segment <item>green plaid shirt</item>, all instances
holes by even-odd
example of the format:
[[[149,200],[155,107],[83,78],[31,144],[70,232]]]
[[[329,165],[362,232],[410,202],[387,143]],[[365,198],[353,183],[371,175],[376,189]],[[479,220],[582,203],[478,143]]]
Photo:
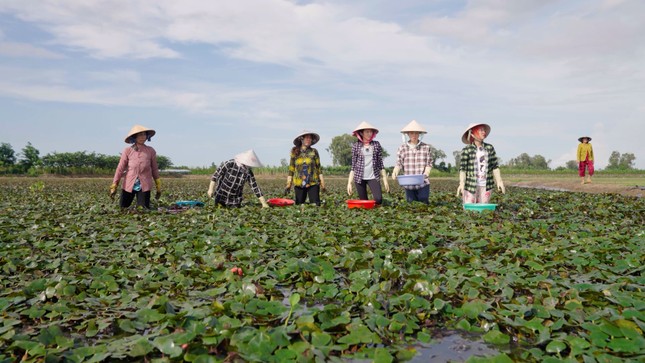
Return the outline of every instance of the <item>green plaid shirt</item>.
[[[461,154],[459,170],[466,172],[465,190],[471,193],[475,193],[477,185],[475,172],[476,164],[476,156],[477,148],[475,144],[471,144],[466,146],[462,149]],[[488,162],[488,166],[486,176],[486,191],[490,190],[494,188],[494,183],[493,170],[499,168],[495,150],[493,146],[483,142],[483,146],[487,154]]]

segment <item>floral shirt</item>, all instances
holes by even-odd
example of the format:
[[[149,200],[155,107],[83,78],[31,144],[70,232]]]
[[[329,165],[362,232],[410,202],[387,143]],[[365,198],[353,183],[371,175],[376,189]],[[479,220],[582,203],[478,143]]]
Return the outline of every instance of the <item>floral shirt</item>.
[[[404,175],[416,175],[423,174],[425,167],[432,168],[432,158],[430,145],[420,141],[416,146],[411,146],[407,143],[401,145],[397,151],[397,161],[396,166],[404,170]],[[424,176],[424,183],[421,185],[407,185],[403,188],[410,190],[418,190],[430,184],[427,176]]]
[[[254,193],[258,198],[263,195],[258,185],[251,169],[243,165],[239,165],[232,159],[222,163],[210,179],[218,184],[214,194],[214,198],[216,202],[220,202],[228,206],[240,206],[243,198],[243,190],[245,183],[249,183]]]
[[[137,179],[140,181],[141,191],[146,192],[151,190],[155,180],[159,178],[159,172],[157,164],[156,151],[151,147],[144,145],[140,145],[135,149],[133,145],[125,148],[122,153],[113,180],[113,184],[118,184],[121,178],[124,177],[124,183],[122,189],[131,194]]]
[[[293,183],[295,187],[307,188],[319,184],[320,178],[322,171],[319,154],[315,148],[308,148],[296,156],[295,151],[291,151],[290,158],[289,172],[288,175],[293,177]]]
[[[357,183],[361,183],[364,178],[365,157],[362,151],[363,147],[363,142],[356,142],[352,144],[352,166],[351,170],[354,171],[354,181]],[[369,143],[368,148],[373,148],[371,164],[373,169],[374,179],[380,181],[380,173],[384,168],[382,156],[382,148],[379,142],[374,140]]]
[[[477,154],[478,150],[476,144],[471,144],[464,147],[461,152],[459,170],[466,172],[465,190],[473,194],[476,192],[478,171],[477,168],[483,164],[486,164],[485,171],[486,180],[485,185],[487,191],[493,189],[494,183],[493,170],[499,168],[496,153],[494,147],[491,145],[486,143],[482,143],[483,153],[484,160],[477,160]]]

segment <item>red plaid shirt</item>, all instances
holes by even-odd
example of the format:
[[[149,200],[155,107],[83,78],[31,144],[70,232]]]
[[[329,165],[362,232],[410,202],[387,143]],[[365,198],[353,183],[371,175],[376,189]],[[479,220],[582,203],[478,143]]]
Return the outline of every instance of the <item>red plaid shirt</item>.
[[[396,166],[397,166],[404,171],[403,175],[416,175],[423,174],[425,167],[432,168],[431,146],[420,141],[416,146],[412,147],[405,143],[400,146],[397,151],[397,161]],[[428,178],[424,176],[424,185],[408,186],[404,186],[405,189],[414,190],[420,189],[430,184]]]

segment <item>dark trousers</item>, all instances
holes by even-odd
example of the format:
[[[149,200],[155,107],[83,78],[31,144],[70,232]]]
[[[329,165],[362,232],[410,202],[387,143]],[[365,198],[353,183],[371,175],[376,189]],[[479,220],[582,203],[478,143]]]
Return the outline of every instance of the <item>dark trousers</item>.
[[[320,206],[320,185],[313,185],[313,186],[302,188],[304,187],[294,187],[295,195],[295,203],[296,205],[305,203],[307,196],[309,197],[309,202]]]
[[[360,200],[367,200],[368,198],[367,189],[368,185],[371,191],[371,192],[376,204],[380,205],[382,202],[382,193],[381,186],[379,181],[375,179],[369,180],[362,180],[361,183],[355,183],[356,190]]]
[[[120,208],[128,208],[132,203],[136,195],[137,202],[137,206],[141,206],[147,209],[150,209],[150,200],[151,192],[149,191],[146,192],[140,191],[131,193],[124,190],[122,190],[120,200]]]
[[[406,200],[409,202],[416,201],[422,202],[426,204],[429,204],[429,199],[430,187],[431,186],[427,185],[423,187],[423,188],[415,190],[410,190],[406,189],[405,192],[406,196]]]

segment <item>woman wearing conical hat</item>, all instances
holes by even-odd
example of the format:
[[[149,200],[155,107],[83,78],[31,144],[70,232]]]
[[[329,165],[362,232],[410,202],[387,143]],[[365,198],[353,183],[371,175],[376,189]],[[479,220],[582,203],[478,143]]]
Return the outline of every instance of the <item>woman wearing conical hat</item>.
[[[462,142],[467,145],[462,149],[461,153],[459,169],[459,184],[457,192],[457,196],[463,193],[463,203],[489,203],[493,187],[496,184],[499,191],[505,194],[505,188],[502,179],[495,150],[492,145],[484,142],[484,140],[490,133],[491,129],[489,125],[482,123],[475,123],[468,126],[462,136]]]
[[[367,187],[368,185],[376,204],[382,204],[382,193],[380,181],[383,181],[386,192],[389,192],[389,187],[386,172],[384,168],[382,153],[383,150],[379,142],[374,140],[374,138],[378,132],[376,128],[367,122],[363,121],[357,126],[353,132],[353,136],[357,137],[357,141],[352,144],[352,161],[351,170],[349,175],[347,189],[348,195],[352,195],[352,185],[356,185],[356,190],[361,200],[368,200]]]
[[[320,191],[325,189],[325,185],[318,151],[313,146],[320,140],[320,136],[315,132],[304,130],[293,139],[294,146],[291,150],[290,155],[290,162],[286,187],[286,191],[290,190],[291,186],[294,186],[295,198],[295,204],[303,204],[309,197],[309,202],[320,206]]]
[[[253,173],[252,168],[262,166],[257,156],[253,150],[248,150],[236,155],[234,158],[224,162],[223,161],[212,176],[208,191],[208,196],[214,198],[215,204],[227,207],[240,207],[243,199],[243,192],[244,186],[247,182],[264,208],[269,207],[256,180]]]
[[[424,174],[423,183],[419,185],[404,185],[407,202],[418,201],[428,204],[429,200],[430,187],[428,178],[432,167],[432,157],[430,145],[420,141],[427,132],[416,120],[413,120],[401,130],[402,136],[404,143],[397,149],[397,161],[391,178],[395,181],[401,170],[403,170],[404,175],[417,175]]]
[[[587,136],[583,136],[578,139],[580,143],[577,148],[576,159],[579,164],[579,175],[581,179],[581,184],[585,184],[585,169],[587,169],[589,175],[587,182],[592,183],[591,178],[594,173],[594,159],[593,148],[590,142],[591,138]]]
[[[125,208],[130,206],[136,196],[138,205],[150,210],[150,195],[153,183],[156,185],[156,199],[159,199],[161,192],[161,184],[157,162],[156,151],[151,147],[145,145],[145,141],[150,141],[152,137],[156,134],[155,130],[139,125],[134,125],[126,137],[125,142],[132,145],[125,148],[121,154],[120,160],[116,170],[110,190],[110,196],[114,197],[121,179],[123,176],[124,182],[122,188],[120,200],[120,207]]]

